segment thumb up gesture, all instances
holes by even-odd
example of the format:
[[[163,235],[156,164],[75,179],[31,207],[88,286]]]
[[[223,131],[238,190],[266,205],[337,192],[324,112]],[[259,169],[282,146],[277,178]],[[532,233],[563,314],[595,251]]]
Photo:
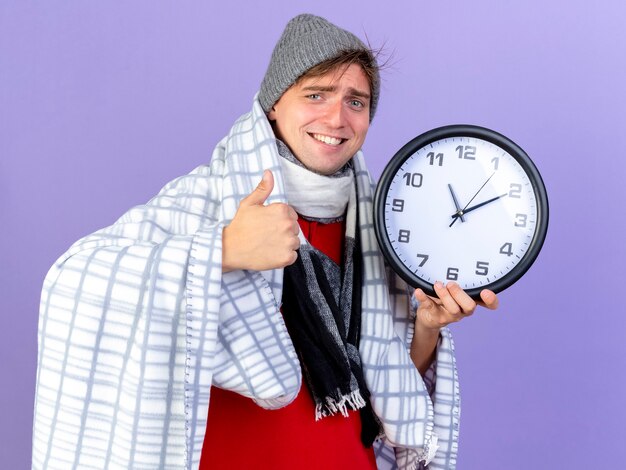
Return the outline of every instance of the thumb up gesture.
[[[255,189],[242,200],[233,220],[223,231],[223,245],[222,268],[223,272],[239,269],[246,269],[259,271],[270,269],[281,268],[294,263],[297,258],[296,250],[301,246],[298,237],[299,229],[296,212],[288,205],[283,203],[275,203],[265,206],[264,203],[269,196],[274,186],[273,174],[269,170],[265,170],[261,181]]]

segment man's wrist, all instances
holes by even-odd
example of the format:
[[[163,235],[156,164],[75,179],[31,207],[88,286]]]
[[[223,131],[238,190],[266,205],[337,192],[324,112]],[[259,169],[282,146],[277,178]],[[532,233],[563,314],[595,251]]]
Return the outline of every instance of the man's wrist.
[[[423,322],[420,316],[418,315],[415,320],[414,324],[415,328],[415,335],[419,334],[421,336],[426,338],[435,336],[438,337],[442,327],[441,325],[429,325]]]
[[[224,226],[222,233],[222,273],[230,272],[236,269],[232,259],[233,250],[231,250],[230,239],[229,226]]]
[[[411,344],[410,352],[411,358],[422,376],[436,357],[436,351],[440,333],[440,328],[430,328],[422,325],[416,320],[413,338]]]

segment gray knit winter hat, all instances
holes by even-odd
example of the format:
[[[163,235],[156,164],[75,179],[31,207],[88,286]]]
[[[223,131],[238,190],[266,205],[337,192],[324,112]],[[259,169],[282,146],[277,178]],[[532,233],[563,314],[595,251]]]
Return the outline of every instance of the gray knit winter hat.
[[[274,49],[267,71],[261,85],[259,96],[260,105],[267,114],[285,91],[295,83],[297,79],[313,67],[327,60],[333,59],[348,51],[366,51],[371,55],[370,49],[358,38],[353,34],[332,24],[323,18],[310,14],[301,14],[290,20]],[[372,81],[370,108],[370,122],[376,111],[380,88],[380,79],[376,60],[372,55],[372,63],[377,69]]]

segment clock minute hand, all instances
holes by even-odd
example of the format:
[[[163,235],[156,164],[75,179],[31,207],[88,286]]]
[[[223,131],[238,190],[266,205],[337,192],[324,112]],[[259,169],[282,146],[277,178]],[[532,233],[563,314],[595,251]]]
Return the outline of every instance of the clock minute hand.
[[[468,202],[464,208],[456,213],[457,215],[449,226],[450,227],[455,223],[458,218],[464,214],[466,210],[469,205],[475,198],[489,181],[495,174],[495,170],[481,186]]]
[[[465,209],[460,213],[458,212],[452,215],[451,217],[454,218],[461,217],[463,213],[464,214],[465,214],[497,200],[507,195],[509,193],[504,193],[504,194],[497,196],[485,201]]]

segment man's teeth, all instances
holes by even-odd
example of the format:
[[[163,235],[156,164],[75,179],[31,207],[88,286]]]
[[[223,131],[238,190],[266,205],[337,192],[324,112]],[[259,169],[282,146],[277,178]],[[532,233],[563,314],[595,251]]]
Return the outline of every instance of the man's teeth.
[[[343,140],[341,139],[319,134],[312,134],[313,137],[317,140],[325,143],[331,145],[337,145],[341,144]]]

